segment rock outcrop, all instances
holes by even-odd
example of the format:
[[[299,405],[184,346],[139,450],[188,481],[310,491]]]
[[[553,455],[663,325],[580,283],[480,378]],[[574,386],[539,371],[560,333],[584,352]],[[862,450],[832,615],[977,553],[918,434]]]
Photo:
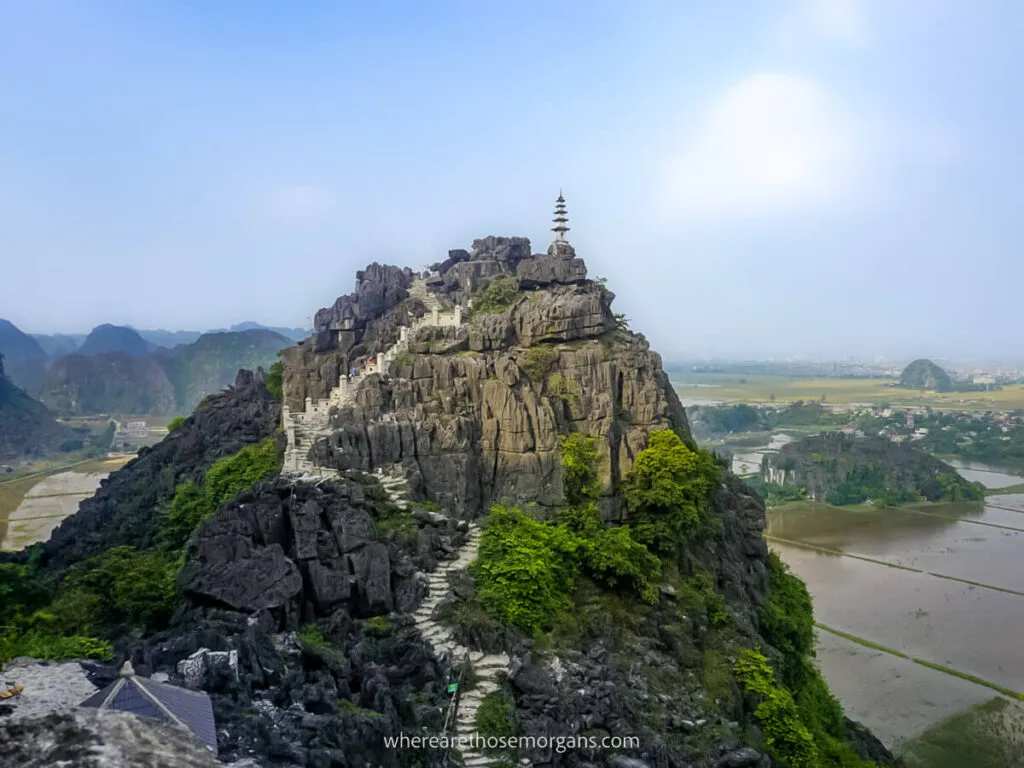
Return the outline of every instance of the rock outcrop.
[[[777,453],[764,455],[762,466],[762,479],[789,488],[805,488],[808,498],[837,504],[854,503],[875,498],[871,493],[889,497],[890,503],[923,499],[929,501],[949,500],[957,501],[983,498],[983,487],[962,478],[953,467],[924,451],[906,443],[895,443],[881,437],[857,437],[840,433],[824,433],[784,445]]]
[[[434,499],[449,510],[466,509],[478,513],[497,500],[557,505],[562,497],[558,436],[574,430],[598,439],[608,516],[622,515],[610,495],[653,429],[671,427],[689,439],[685,415],[662,369],[661,360],[642,337],[620,328],[610,306],[615,296],[598,283],[587,282],[584,263],[569,252],[530,257],[528,239],[491,237],[475,241],[472,253],[454,251],[428,282],[441,306],[467,303],[494,279],[520,276],[520,292],[503,312],[476,312],[460,327],[426,328],[410,338],[407,352],[390,365],[390,375],[372,376],[362,383],[352,405],[334,412],[332,435],[313,446],[316,466],[368,470],[399,463],[409,475],[416,497]],[[398,329],[416,315],[415,299],[403,302],[404,273],[373,266],[361,275],[357,292],[318,314],[320,334],[336,333],[336,340],[302,343],[285,353],[285,403],[293,410],[304,411],[306,398],[325,400],[339,379],[363,357],[398,341]],[[375,297],[368,309],[359,302],[362,295]]]
[[[51,768],[55,766],[74,766],[80,768],[216,768],[222,765],[209,750],[197,743],[190,732],[184,728],[141,719],[127,713],[80,709],[11,722],[0,721],[0,755],[8,765],[24,768]]]
[[[951,378],[947,372],[929,359],[919,359],[908,364],[901,374],[899,386],[906,389],[942,392],[948,392],[953,390],[953,384]]]
[[[262,377],[245,370],[239,373],[232,388],[209,398],[195,413],[158,445],[140,450],[138,457],[102,481],[95,495],[81,503],[77,514],[64,520],[44,546],[40,562],[43,567],[58,571],[115,546],[126,545],[142,548],[153,545],[157,519],[162,513],[161,505],[169,503],[178,485],[188,480],[197,481],[216,460],[236,452],[244,445],[258,442],[273,435],[280,421],[280,408],[265,387]]]

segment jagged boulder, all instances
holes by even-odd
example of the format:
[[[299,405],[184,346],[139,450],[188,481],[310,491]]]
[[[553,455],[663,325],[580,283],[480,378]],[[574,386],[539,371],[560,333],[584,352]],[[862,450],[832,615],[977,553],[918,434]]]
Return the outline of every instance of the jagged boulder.
[[[259,485],[203,522],[189,546],[187,560],[178,580],[182,593],[197,605],[218,606],[249,614],[273,608],[288,616],[298,616],[310,608],[319,615],[326,615],[342,606],[354,616],[371,616],[390,612],[396,605],[396,589],[404,585],[393,573],[393,551],[379,539],[369,503],[357,484],[342,480],[325,488],[280,480]]]
[[[77,709],[9,722],[0,719],[0,751],[7,764],[21,768],[50,768],[59,764],[80,768],[217,768],[222,765],[210,751],[196,742],[191,732],[184,728],[139,718],[124,712]]]
[[[319,332],[337,330],[350,330],[365,326],[367,322],[377,318],[395,307],[408,296],[407,290],[412,280],[411,270],[388,265],[382,265],[375,262],[357,274],[356,290],[351,294],[339,297],[331,307],[319,310],[314,317],[314,331]]]
[[[587,269],[584,260],[565,254],[554,253],[550,255],[536,256],[528,260],[523,260],[517,264],[516,273],[524,287],[529,288],[554,284],[571,284],[584,281],[587,276]]]

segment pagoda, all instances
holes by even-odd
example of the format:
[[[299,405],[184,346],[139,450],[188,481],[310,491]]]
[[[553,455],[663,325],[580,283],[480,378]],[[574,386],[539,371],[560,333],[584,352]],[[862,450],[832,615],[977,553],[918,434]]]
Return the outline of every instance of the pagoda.
[[[560,192],[556,202],[553,221],[555,226],[551,228],[555,235],[554,239],[549,247],[548,252],[549,255],[565,255],[574,256],[576,253],[566,238],[566,233],[571,229],[568,225],[568,217],[566,209],[566,202],[560,189]]]

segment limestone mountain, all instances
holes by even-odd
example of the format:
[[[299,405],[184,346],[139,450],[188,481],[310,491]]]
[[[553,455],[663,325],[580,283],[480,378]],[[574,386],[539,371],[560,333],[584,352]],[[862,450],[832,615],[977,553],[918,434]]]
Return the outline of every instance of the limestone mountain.
[[[269,327],[253,321],[245,321],[231,326],[229,330],[235,332],[250,330],[267,330],[285,337],[294,342],[304,339],[310,335],[310,330],[301,328],[275,327]]]
[[[917,359],[906,366],[901,375],[899,382],[899,386],[906,389],[934,391],[939,392],[949,392],[953,390],[953,381],[947,372],[929,359]]]
[[[160,354],[164,368],[174,388],[175,410],[188,414],[206,395],[220,391],[231,383],[240,369],[268,368],[277,359],[278,353],[291,343],[288,338],[268,330],[254,329],[236,332],[213,332],[203,334],[193,343],[176,347]]]
[[[93,355],[109,353],[119,353],[133,357],[143,356],[153,351],[155,347],[140,336],[136,330],[126,326],[117,326],[109,324],[103,324],[93,329],[76,351],[78,355]]]
[[[58,334],[32,334],[33,338],[38,342],[48,356],[50,362],[60,357],[77,351],[87,337],[83,334]]]
[[[968,482],[951,466],[911,444],[899,443],[877,436],[857,437],[840,433],[827,433],[808,437],[785,445],[776,453],[764,454],[762,474],[764,480],[787,488],[804,488],[809,499],[841,505],[880,500],[890,504],[921,500],[934,501],[961,501],[982,499],[985,491],[980,484]]]
[[[32,394],[36,393],[45,375],[47,356],[46,352],[34,338],[23,332],[8,320],[0,319],[0,355],[4,356],[7,374],[14,385]]]
[[[71,437],[71,431],[58,424],[51,413],[42,404],[28,396],[24,391],[14,385],[5,375],[4,356],[0,354],[0,461],[8,461],[30,457],[41,457],[57,447],[61,441]]]
[[[50,367],[41,388],[41,398],[48,407],[61,414],[80,415],[117,413],[134,415],[188,413],[206,396],[218,392],[231,383],[239,369],[268,368],[276,359],[278,352],[289,344],[288,339],[268,331],[247,331],[238,333],[206,333],[193,343],[144,355],[129,355],[123,352],[110,352],[90,355],[79,352],[59,359]]]
[[[120,352],[108,352],[97,354],[71,354],[58,359],[50,368],[40,388],[40,398],[47,407],[64,416],[76,416],[102,414],[130,414],[137,415],[174,413],[176,404],[174,386],[169,377],[162,358],[154,355],[135,356]]]
[[[115,666],[125,660],[210,692],[217,721],[220,759],[295,766],[483,766],[497,763],[614,768],[746,768],[893,765],[892,757],[869,733],[846,719],[813,664],[813,622],[807,590],[766,550],[764,501],[691,440],[687,418],[655,352],[612,311],[613,293],[587,277],[586,267],[565,240],[564,201],[558,201],[556,239],[546,254],[533,254],[526,238],[484,237],[423,273],[374,263],[358,274],[355,291],[316,313],[314,336],[284,351],[282,381],[242,372],[231,388],[210,397],[162,441],[117,472],[36,553],[5,557],[26,582],[11,625],[24,634],[0,636],[0,653],[21,654],[28,643],[83,647]],[[472,745],[419,751],[388,748],[385,740],[402,735],[468,735],[527,735],[535,741],[517,753],[485,754]],[[630,743],[600,749],[612,735]]]
[[[163,329],[151,330],[139,329],[135,329],[143,339],[157,347],[162,347],[168,349],[181,345],[194,343],[202,334],[202,332],[185,330],[171,331]]]

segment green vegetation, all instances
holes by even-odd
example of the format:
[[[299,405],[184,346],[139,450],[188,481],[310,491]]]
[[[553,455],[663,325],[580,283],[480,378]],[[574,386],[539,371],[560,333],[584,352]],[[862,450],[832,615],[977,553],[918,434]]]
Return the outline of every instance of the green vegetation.
[[[547,390],[550,397],[560,400],[565,404],[571,407],[575,406],[581,393],[580,383],[559,374],[553,374],[548,377],[547,386]]]
[[[933,726],[898,750],[908,768],[1003,768],[1024,764],[1024,717],[1019,706],[1002,699],[994,698],[989,701],[962,713],[957,714]]]
[[[169,422],[167,427],[168,433],[174,432],[177,429],[186,421],[186,417],[180,416],[176,417]]]
[[[761,612],[761,633],[769,643],[783,653],[784,661],[782,672],[783,683],[791,687],[797,687],[806,680],[808,669],[807,659],[814,649],[814,632],[812,600],[803,582],[791,574],[778,556],[773,552],[768,555],[769,587],[769,597]]]
[[[282,360],[277,360],[270,365],[269,370],[265,376],[264,382],[267,389],[275,400],[279,401],[283,401],[283,386],[284,366]]]
[[[521,510],[497,506],[492,511],[482,536],[478,560],[472,565],[481,603],[503,621],[535,634],[552,628],[557,617],[571,608],[578,575],[582,574],[612,589],[626,583],[644,602],[653,603],[658,599],[656,584],[663,562],[647,543],[664,543],[666,551],[674,553],[683,542],[696,539],[701,529],[706,531],[710,493],[717,485],[718,470],[710,455],[689,450],[673,432],[659,432],[652,436],[649,447],[639,454],[629,479],[637,517],[647,534],[638,535],[639,525],[608,526],[601,518],[597,505],[601,490],[596,467],[598,454],[594,440],[574,433],[561,439],[565,503],[556,521],[536,521]],[[692,591],[707,606],[715,624],[729,621],[723,603],[715,602],[713,584],[693,582]]]
[[[807,490],[805,486],[782,486],[775,483],[769,483],[759,476],[745,478],[746,484],[765,500],[767,507],[774,507],[789,503],[806,500]]]
[[[558,356],[558,352],[549,346],[542,345],[528,348],[521,366],[531,380],[537,384],[544,380]]]
[[[706,616],[713,627],[724,627],[730,623],[730,617],[725,599],[715,588],[715,577],[710,571],[698,570],[694,575],[682,582],[679,594],[680,603],[688,608]]]
[[[275,442],[271,438],[259,444],[243,447],[237,454],[217,460],[207,471],[201,484],[186,482],[177,488],[168,513],[158,523],[159,548],[140,550],[126,546],[117,546],[72,567],[57,584],[42,580],[32,564],[22,566],[0,565],[0,602],[4,607],[3,624],[0,628],[0,665],[13,655],[28,655],[44,659],[83,658],[109,659],[112,651],[109,640],[133,632],[153,632],[165,627],[178,602],[176,581],[184,556],[184,545],[195,526],[228,500],[278,469]]]
[[[578,568],[577,552],[579,543],[566,527],[533,520],[521,510],[498,505],[492,508],[482,535],[478,558],[471,567],[482,603],[497,614],[506,623],[533,632],[549,629],[555,616],[571,606],[571,595]]]
[[[280,468],[274,438],[268,438],[259,444],[245,446],[235,454],[221,459],[214,463],[206,473],[200,486],[190,481],[178,486],[168,511],[159,524],[158,539],[164,549],[177,550],[183,547],[191,533],[202,520],[212,515],[218,507],[255,483],[268,477]]]
[[[364,622],[365,626],[372,631],[379,634],[385,634],[391,631],[393,627],[391,620],[386,616],[375,616],[368,619]]]
[[[684,544],[708,532],[712,519],[709,501],[711,494],[720,482],[719,469],[710,453],[689,449],[673,431],[663,430],[651,434],[647,448],[637,456],[623,488],[623,495],[631,515],[634,538],[660,553],[674,553]]]
[[[790,768],[814,768],[818,766],[818,752],[812,735],[801,719],[797,706],[790,693],[776,684],[774,674],[766,657],[756,650],[747,649],[741,653],[734,667],[736,679],[745,693],[754,695],[760,700],[754,714],[760,723],[764,732],[767,746],[775,758]]]
[[[359,706],[349,699],[338,699],[338,708],[341,713],[352,716],[375,718],[380,717],[380,713],[374,710],[363,708]]]
[[[521,732],[514,715],[514,704],[508,695],[497,690],[485,696],[479,705],[476,715],[476,730],[483,738],[506,738],[516,736]]]
[[[4,604],[14,613],[6,618],[0,640],[0,665],[12,656],[24,655],[53,660],[81,657],[108,659],[111,653],[110,643],[95,636],[116,627],[128,626],[148,630],[164,627],[176,603],[175,583],[178,570],[175,560],[165,553],[153,550],[138,551],[130,547],[115,547],[71,569],[59,586],[54,590],[40,585],[31,566],[0,566],[0,594],[6,592]],[[28,578],[37,583],[32,588],[25,585]]]
[[[501,313],[511,307],[519,295],[519,284],[517,278],[510,276],[503,276],[492,280],[474,301],[473,313],[488,314]]]

